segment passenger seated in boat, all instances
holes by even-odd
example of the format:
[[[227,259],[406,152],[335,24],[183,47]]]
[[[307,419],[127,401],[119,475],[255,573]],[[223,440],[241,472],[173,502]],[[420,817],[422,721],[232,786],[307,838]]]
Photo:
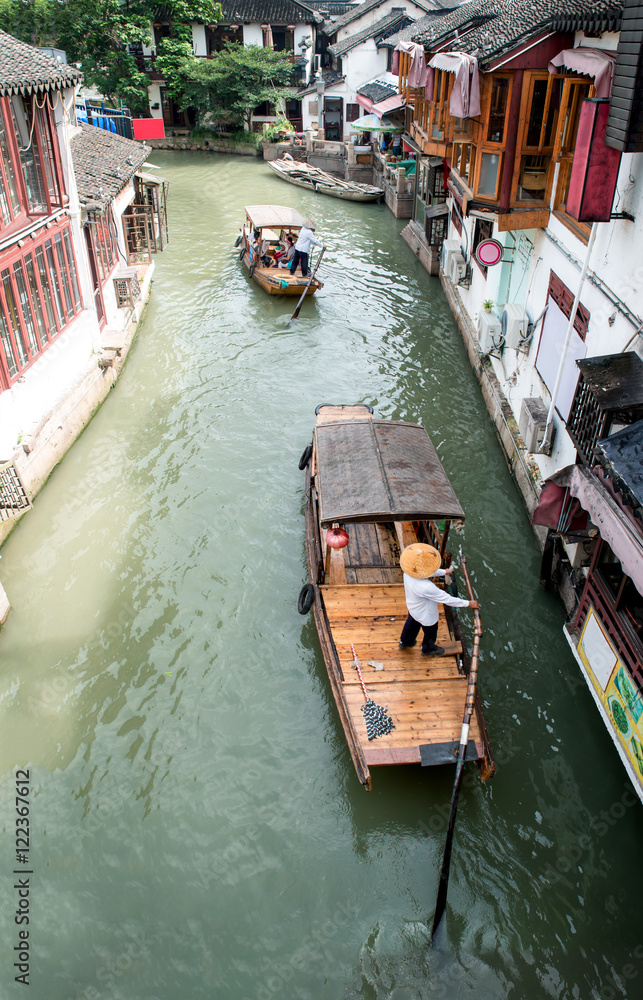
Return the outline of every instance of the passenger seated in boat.
[[[270,250],[270,240],[263,240],[261,244],[261,254],[260,256],[262,265],[266,267],[274,266],[274,261],[271,255]]]
[[[273,267],[287,267],[294,255],[295,249],[293,236],[287,235],[283,246],[275,250]]]

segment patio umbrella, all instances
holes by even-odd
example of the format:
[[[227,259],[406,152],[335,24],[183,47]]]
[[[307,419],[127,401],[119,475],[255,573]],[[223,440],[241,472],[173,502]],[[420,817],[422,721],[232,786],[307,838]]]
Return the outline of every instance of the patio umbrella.
[[[388,132],[404,132],[404,126],[387,118],[380,119],[376,114],[371,113],[362,116],[350,123],[350,129],[353,130],[379,132],[387,133]]]

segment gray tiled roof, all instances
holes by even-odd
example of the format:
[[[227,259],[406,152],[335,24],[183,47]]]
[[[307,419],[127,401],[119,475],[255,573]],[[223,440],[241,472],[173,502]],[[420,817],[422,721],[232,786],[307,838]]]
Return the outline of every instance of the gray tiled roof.
[[[364,41],[379,36],[386,35],[395,30],[397,26],[404,26],[411,20],[406,14],[395,11],[358,32],[343,39],[329,46],[327,51],[334,56],[341,56]]]
[[[266,23],[273,25],[286,25],[290,23],[319,23],[323,20],[320,14],[299,0],[222,0],[221,5],[223,14],[222,23],[227,24],[237,22],[241,24]]]
[[[0,96],[8,96],[15,93],[29,94],[29,93],[63,89],[82,82],[82,73],[74,66],[58,62],[55,58],[40,50],[17,40],[7,33],[0,31]]]
[[[71,151],[78,192],[81,205],[103,209],[117,196],[148,157],[150,148],[137,142],[94,126],[82,124],[78,133],[71,137]]]
[[[330,37],[336,33],[340,28],[345,27],[353,21],[358,19],[380,6],[383,0],[364,0],[364,2],[354,6],[342,16],[332,21],[325,23],[321,30],[326,35]],[[413,0],[415,6],[428,11],[435,7],[441,7],[444,5],[443,0]],[[404,0],[400,0],[401,7]]]
[[[623,0],[473,0],[433,21],[429,27],[414,34],[412,39],[431,50],[450,38],[449,50],[466,52],[477,57],[483,65],[498,55],[509,51],[524,40],[546,30],[589,30],[595,32],[619,30]],[[453,37],[456,30],[461,37]]]
[[[433,27],[435,19],[444,16],[444,12],[437,10],[414,22],[408,25],[397,32],[382,40],[381,45],[385,47],[395,48],[399,42],[410,41],[414,39],[421,33],[426,32],[429,28]]]
[[[342,16],[356,5],[350,2],[333,2],[333,0],[307,0],[307,5],[324,16],[325,12],[330,18]]]
[[[356,91],[359,95],[367,98],[375,104],[397,94],[397,88],[378,81],[374,81],[364,85]]]

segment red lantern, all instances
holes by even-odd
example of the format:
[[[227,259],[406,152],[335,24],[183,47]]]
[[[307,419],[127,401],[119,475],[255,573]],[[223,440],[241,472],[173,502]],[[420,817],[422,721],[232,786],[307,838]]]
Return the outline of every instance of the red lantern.
[[[345,529],[341,528],[338,524],[334,524],[327,532],[326,539],[327,545],[335,549],[341,549],[345,547],[349,544],[349,536]]]

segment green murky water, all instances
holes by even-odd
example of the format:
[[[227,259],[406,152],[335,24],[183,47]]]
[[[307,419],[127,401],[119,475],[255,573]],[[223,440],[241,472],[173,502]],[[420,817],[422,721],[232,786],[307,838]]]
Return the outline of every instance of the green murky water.
[[[538,590],[539,553],[438,283],[426,275],[398,235],[402,227],[384,207],[337,202],[283,184],[261,161],[179,153],[152,156],[170,182],[171,245],[158,260],[152,300],[121,380],[2,550],[1,575],[14,609],[0,637],[1,845],[4,881],[0,916],[3,998],[18,995],[13,947],[19,944],[15,879],[15,769],[31,770],[30,980],[31,1000],[376,1000],[641,997],[643,956],[636,914],[643,887],[638,865],[643,815],[561,633],[563,617],[556,600]],[[299,616],[295,601],[305,577],[302,476],[296,464],[311,435],[317,403],[367,401],[382,417],[415,420],[426,425],[468,515],[464,540],[485,626],[480,683],[499,771],[487,787],[468,774],[460,802],[446,921],[436,948],[427,947],[453,773],[420,768],[376,771],[371,795],[356,780],[333,703],[312,619]],[[288,203],[315,217],[328,246],[324,288],[288,328],[293,301],[270,298],[248,281],[232,247],[246,203]]]

